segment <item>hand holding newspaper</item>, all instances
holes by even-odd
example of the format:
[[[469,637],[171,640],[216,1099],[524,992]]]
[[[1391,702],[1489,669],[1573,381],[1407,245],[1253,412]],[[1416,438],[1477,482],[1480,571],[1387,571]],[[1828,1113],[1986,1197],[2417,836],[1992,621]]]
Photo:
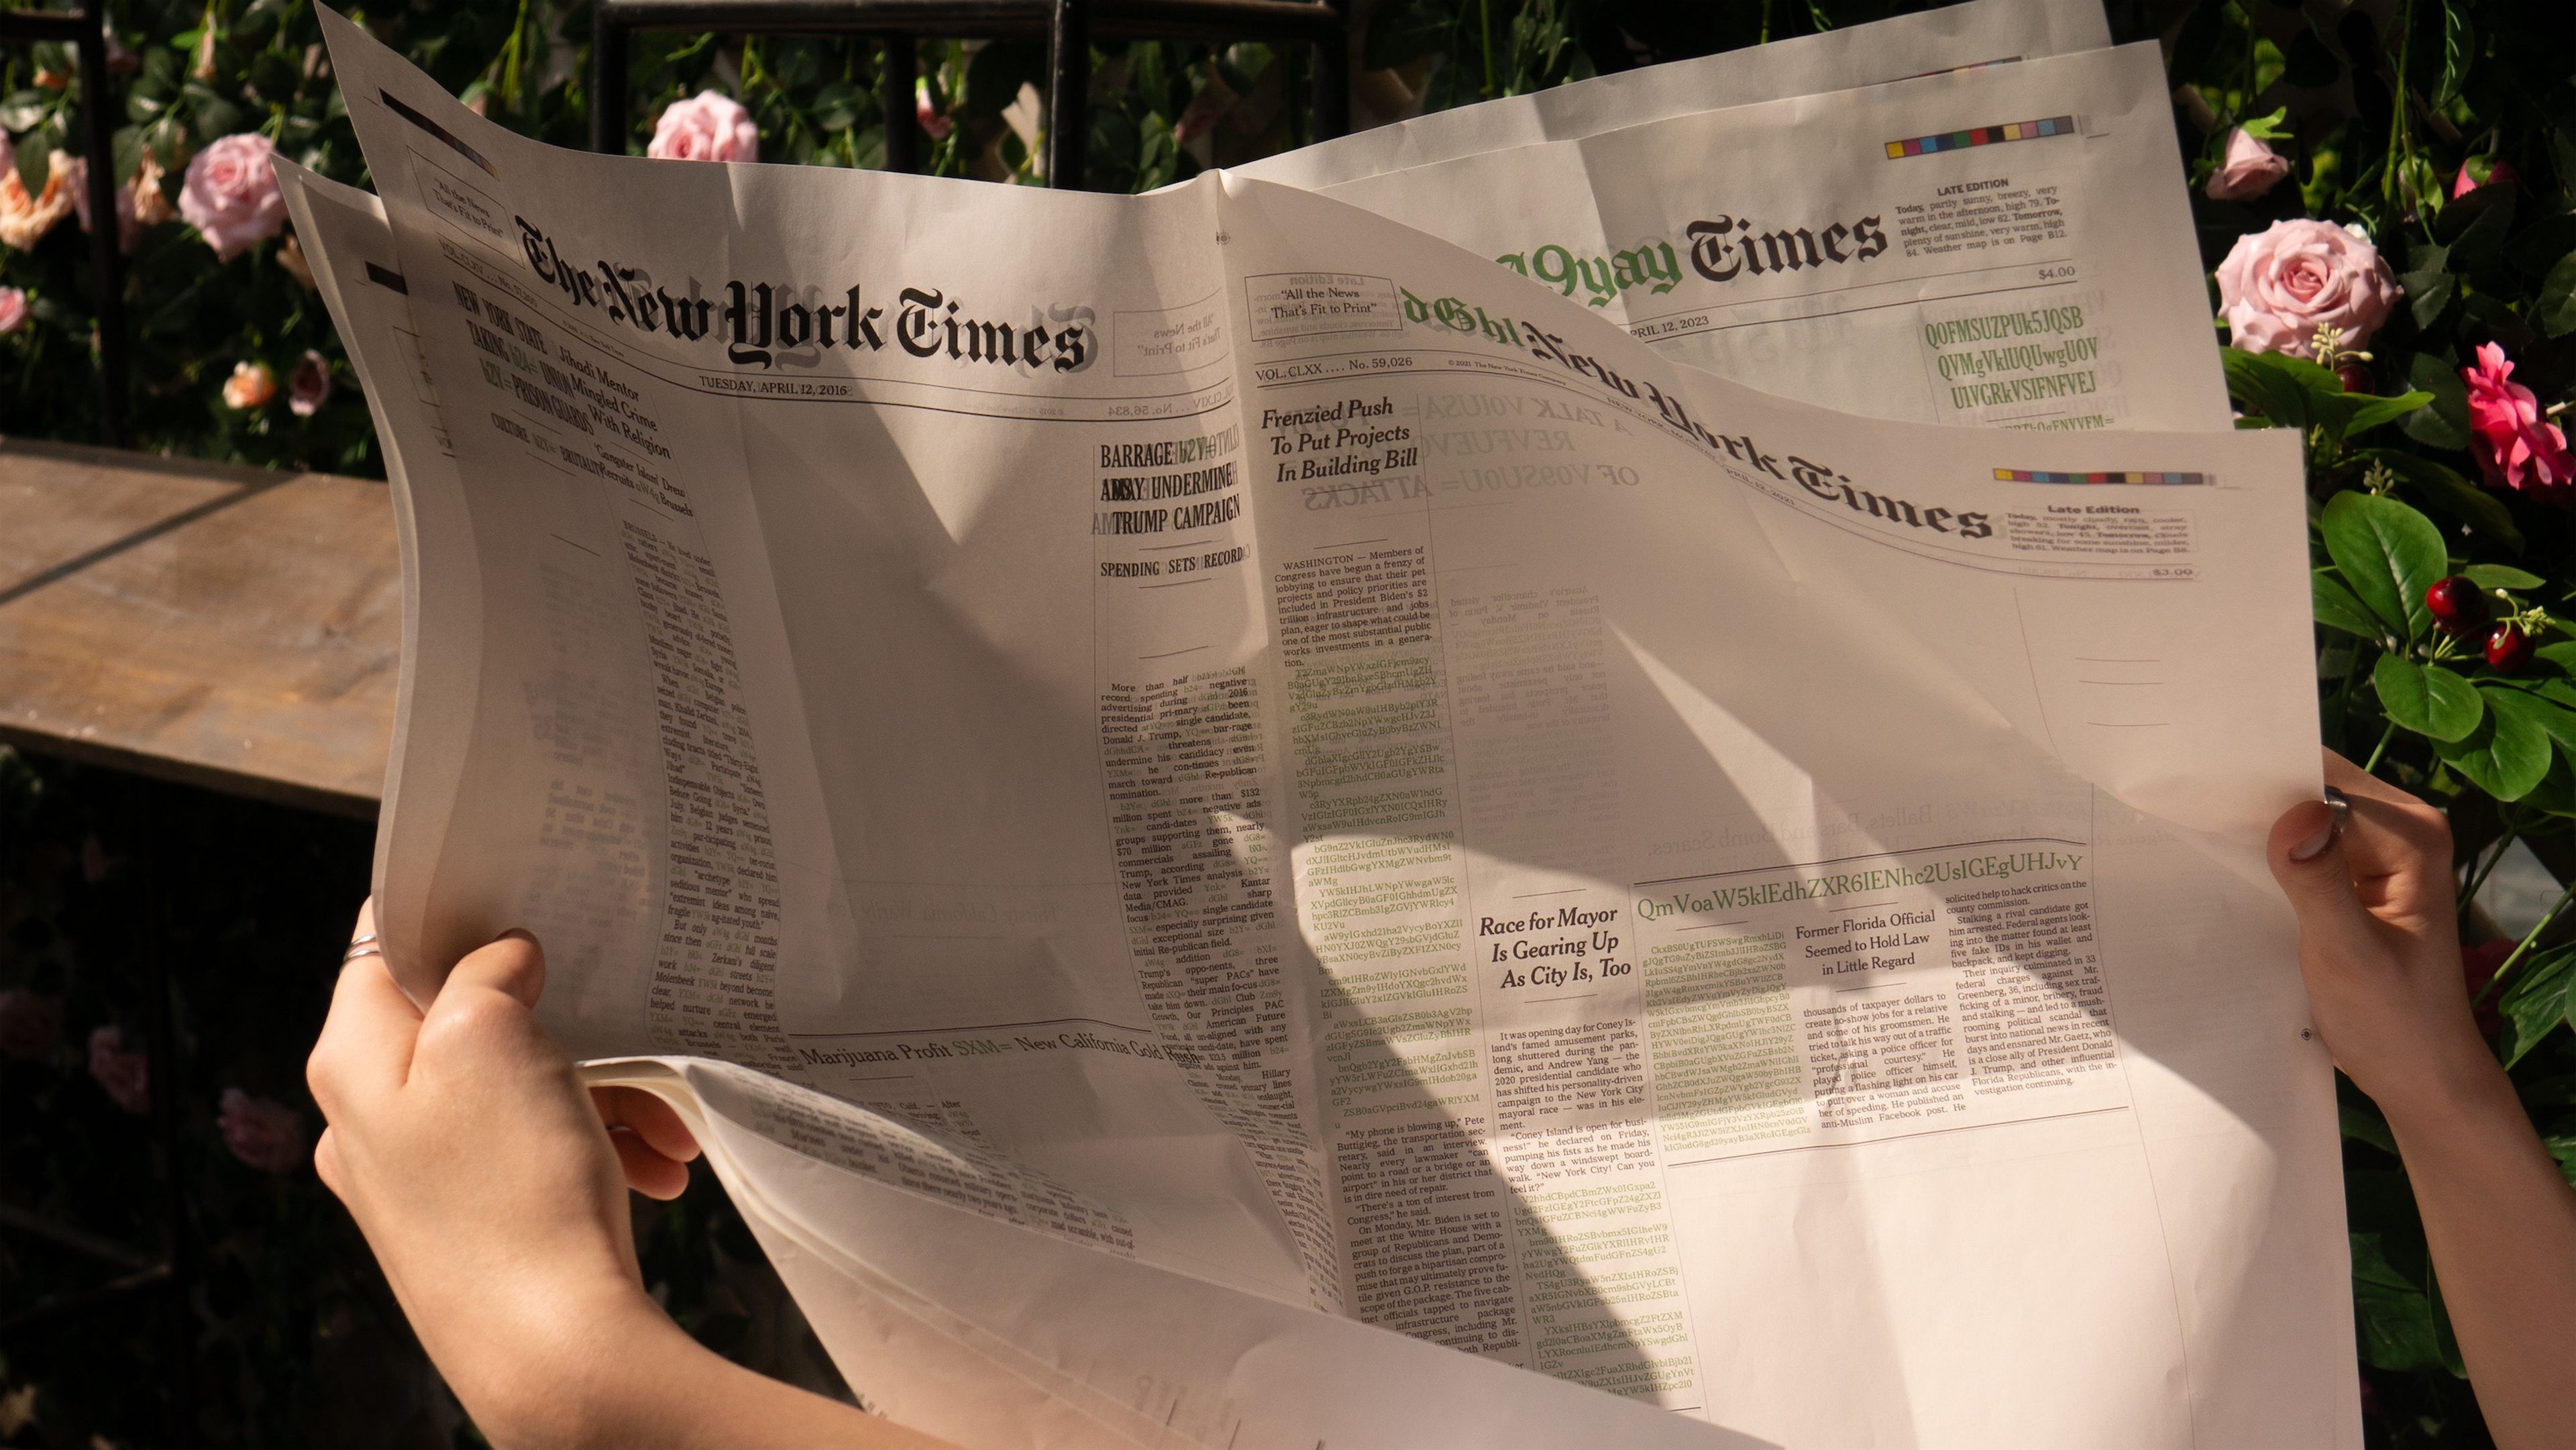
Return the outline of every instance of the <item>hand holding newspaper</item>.
[[[2316,781],[2297,442],[2272,434],[1947,429],[1840,413],[1697,371],[1626,335],[1612,314],[1333,198],[1223,174],[1138,199],[873,175],[560,153],[485,124],[335,15],[331,51],[383,201],[290,170],[288,196],[393,461],[410,588],[404,701],[377,869],[377,918],[396,979],[426,998],[444,962],[511,925],[548,944],[548,1024],[593,1076],[672,1098],[849,1379],[900,1420],[974,1444],[2314,1443],[2358,1438],[2330,1084],[2290,959],[2288,914],[2244,868],[2252,840]],[[2125,423],[2197,396],[2186,350],[2123,321]]]

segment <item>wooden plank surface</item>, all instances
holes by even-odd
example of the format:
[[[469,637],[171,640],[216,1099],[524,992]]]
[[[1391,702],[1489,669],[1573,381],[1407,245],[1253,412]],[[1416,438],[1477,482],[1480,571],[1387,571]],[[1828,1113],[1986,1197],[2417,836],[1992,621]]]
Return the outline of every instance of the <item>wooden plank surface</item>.
[[[401,589],[391,507],[385,484],[323,474],[293,474],[0,437],[0,741],[210,787],[344,813],[372,815],[380,793],[395,704]]]

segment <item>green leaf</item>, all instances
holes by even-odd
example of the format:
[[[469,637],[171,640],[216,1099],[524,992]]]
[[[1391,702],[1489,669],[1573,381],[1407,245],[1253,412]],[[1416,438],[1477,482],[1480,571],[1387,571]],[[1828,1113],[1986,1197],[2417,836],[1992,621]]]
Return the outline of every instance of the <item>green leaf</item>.
[[[17,138],[15,159],[18,175],[31,196],[40,195],[50,175],[50,152],[59,146],[62,126],[59,114],[47,116],[34,128]]]
[[[2479,724],[2463,738],[2435,741],[2435,751],[2451,768],[2500,801],[2515,801],[2532,791],[2547,775],[2553,756],[2550,738],[2538,722],[2519,710],[2486,709]],[[2427,667],[2427,675],[2439,667]]]
[[[2472,273],[2499,261],[2515,212],[2518,187],[2484,187],[2475,189],[2447,205],[2433,226],[2434,236],[2446,249],[2446,266],[2454,273]]]
[[[2491,710],[2522,717],[2576,760],[2576,711],[2568,708],[2569,701],[2576,701],[2576,688],[2563,681],[2547,681],[2526,689],[2495,681],[2484,681],[2479,687]]]
[[[2372,682],[2383,711],[2397,725],[2438,742],[2458,742],[2477,737],[2486,711],[2478,692],[2466,679],[2440,665],[2421,665],[2401,654],[2383,654],[2373,669]]]
[[[2510,1068],[2560,1026],[2570,1024],[2571,990],[2576,990],[2576,945],[2539,951],[2515,968],[2513,981],[2500,998],[2499,1011],[2505,1023],[2500,1044],[2506,1066]]]
[[[2329,433],[2339,438],[2358,433],[2424,409],[2436,400],[2431,392],[2415,391],[2392,398],[2350,394],[2344,396],[2357,400],[2339,427],[2328,421]]]
[[[2321,527],[2327,549],[2349,587],[2372,611],[2410,642],[2424,638],[2432,626],[2424,592],[2447,573],[2449,557],[2439,530],[2419,512],[2398,500],[2349,491],[2335,495],[2323,509]]]
[[[2352,1103],[2340,1103],[2339,1108],[2340,1136],[2368,1144],[2392,1155],[2398,1152],[2391,1133],[2384,1120],[2368,1108]]]
[[[2443,1363],[2429,1295],[2421,1282],[2399,1271],[2390,1262],[2382,1233],[2351,1233],[2350,1238],[2353,1273],[2353,1291],[2362,1357],[2374,1367],[2395,1372],[2438,1368]]]
[[[2231,398],[2247,411],[2260,414],[2274,425],[2306,429],[2310,422],[2309,400],[2313,391],[2312,380],[2298,372],[2301,365],[2333,379],[2325,370],[2279,354],[2257,353],[2233,347],[2222,348],[2222,360]],[[2340,389],[2339,379],[2332,386]]]
[[[2284,124],[2288,108],[2283,106],[2266,115],[2243,120],[2239,126],[2251,137],[2261,140],[2278,139],[2292,135],[2291,129]]]
[[[2447,0],[2444,5],[2443,68],[2430,105],[2435,111],[2446,107],[2458,96],[2476,55],[2476,42],[2469,15],[2460,0]]]
[[[2388,636],[2388,626],[2382,622],[2333,574],[2320,569],[2312,574],[2312,594],[2314,614],[2319,624],[2367,639],[2378,640]]]
[[[2468,384],[2460,380],[2460,370],[2434,353],[2417,353],[2406,365],[2406,380],[2418,391],[2429,391],[2433,400],[2406,416],[2406,435],[2430,448],[2468,448]]]
[[[2450,271],[2448,247],[2427,244],[2413,249],[2409,256],[2416,266],[2401,275],[2411,314],[2419,328],[2431,329],[2455,294],[2456,282]]]
[[[2500,589],[2520,591],[2536,590],[2545,586],[2546,580],[2518,568],[2497,564],[2474,564],[2462,569],[2462,574],[2483,589]]]
[[[2357,449],[2354,457],[2366,465],[2375,464],[2387,467],[2427,505],[2503,544],[2510,551],[2519,554],[2525,548],[2524,537],[2506,505],[2495,494],[2479,488],[2448,466],[2414,453],[2392,448]],[[2426,416],[2421,410],[2409,418]]]
[[[2571,251],[2550,267],[2540,287],[2531,315],[2549,336],[2558,337],[2576,331],[2576,251]]]

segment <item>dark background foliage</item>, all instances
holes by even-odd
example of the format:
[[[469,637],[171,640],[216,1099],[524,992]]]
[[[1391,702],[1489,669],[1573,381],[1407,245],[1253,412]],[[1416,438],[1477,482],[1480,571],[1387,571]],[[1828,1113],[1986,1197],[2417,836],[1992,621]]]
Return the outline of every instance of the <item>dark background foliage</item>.
[[[424,1363],[351,1223],[308,1171],[266,1174],[229,1154],[215,1125],[228,1086],[287,1105],[318,1128],[300,1073],[368,867],[368,827],[0,750],[0,988],[62,1003],[62,1025],[44,1050],[0,1057],[0,1440],[10,1444],[480,1443]],[[2364,227],[2405,281],[2408,298],[2347,380],[2274,358],[2230,353],[2230,380],[2247,425],[2302,429],[2319,527],[2321,705],[2328,742],[2451,809],[2468,885],[2520,841],[2562,881],[2576,878],[2576,729],[2498,745],[2496,720],[2576,721],[2576,628],[2565,620],[2576,541],[2565,508],[2478,485],[2460,368],[2481,343],[2501,344],[2544,405],[2565,399],[2576,368],[2574,46],[2564,0],[2110,0],[2115,37],[2163,41],[2194,184],[2209,175],[2231,124],[2254,123],[2295,166],[2290,181],[2250,203],[2191,199],[2210,267],[2245,233],[2299,215]],[[289,237],[220,263],[190,227],[170,220],[143,229],[129,257],[136,445],[169,454],[382,475],[363,401],[346,385],[313,416],[225,406],[219,390],[237,362],[267,362],[283,379],[309,348],[350,376]],[[1927,7],[1897,0],[1354,0],[1363,124]],[[262,131],[286,154],[340,180],[366,181],[306,0],[120,0],[119,173],[154,158],[174,199],[187,157],[227,133]],[[1097,53],[1085,154],[1093,186],[1142,190],[1305,141],[1306,57],[1296,49],[1140,42]],[[2374,1108],[2345,1085],[2347,1175],[2369,1433],[2375,1445],[2485,1444],[2431,1275],[2408,1184]],[[652,35],[634,43],[629,142],[640,151],[662,105],[712,86],[752,109],[766,160],[870,168],[886,154],[870,45],[792,36]],[[565,146],[586,140],[588,9],[580,0],[400,0],[351,12],[494,120]],[[647,1279],[685,1327],[724,1353],[844,1394],[721,1195],[704,1174],[680,1203],[637,1207]],[[2552,647],[2526,674],[2489,672],[2410,620],[2329,607],[2350,567],[2335,526],[2358,509],[2403,510],[2421,524],[2398,578],[2468,569],[2539,621]],[[0,343],[0,432],[86,441],[94,429],[87,251],[68,221],[24,251],[0,251],[0,284],[26,289],[33,319]],[[922,42],[929,170],[996,182],[1036,182],[1037,45]],[[2551,1148],[2576,1168],[2576,949],[2545,919],[2496,990],[2498,1044]],[[0,51],[0,121],[33,188],[85,103],[60,48]],[[8,1329],[10,1316],[122,1272],[22,1230],[32,1213],[156,1255],[177,1223],[181,1292],[153,1288],[100,1300],[34,1334]],[[101,1024],[140,1044],[164,995],[180,1070],[154,1088],[157,1117],[119,1110],[83,1069],[81,1043]],[[2380,671],[2452,671],[2485,712],[2469,734],[2381,691]],[[2516,179],[2450,198],[2456,176],[2488,180],[2502,164]],[[2472,911],[2471,940],[2497,934]]]

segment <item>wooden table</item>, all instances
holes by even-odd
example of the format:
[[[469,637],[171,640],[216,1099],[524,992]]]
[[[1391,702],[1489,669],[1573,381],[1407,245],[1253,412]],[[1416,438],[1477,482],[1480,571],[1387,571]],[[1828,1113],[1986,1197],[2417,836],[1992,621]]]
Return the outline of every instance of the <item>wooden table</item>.
[[[372,817],[381,791],[396,697],[402,588],[387,486],[334,475],[287,473],[0,437],[0,742],[309,808]]]

